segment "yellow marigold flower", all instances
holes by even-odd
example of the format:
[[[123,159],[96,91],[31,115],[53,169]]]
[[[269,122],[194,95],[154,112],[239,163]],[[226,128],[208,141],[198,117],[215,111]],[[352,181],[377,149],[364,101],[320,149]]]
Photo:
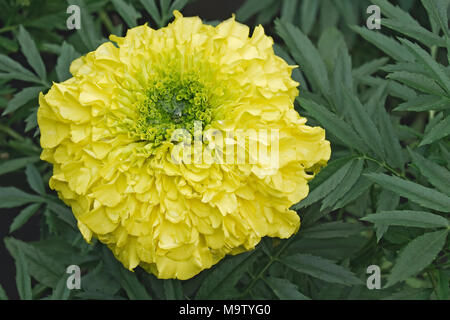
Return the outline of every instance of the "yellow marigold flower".
[[[293,106],[299,84],[291,79],[292,67],[273,53],[273,41],[259,25],[250,38],[248,27],[237,22],[232,18],[215,27],[203,24],[198,17],[186,18],[175,11],[175,21],[165,28],[154,30],[145,25],[130,29],[125,37],[109,37],[118,45],[108,42],[73,62],[70,69],[73,77],[62,83],[54,83],[48,94],[39,96],[38,122],[41,133],[42,159],[53,164],[53,173],[49,185],[72,210],[82,234],[88,243],[94,236],[108,246],[125,267],[131,270],[139,266],[161,278],[188,279],[215,264],[227,254],[236,254],[253,249],[264,236],[287,238],[296,232],[300,225],[299,215],[288,208],[308,195],[308,181],[330,158],[330,147],[322,128],[306,126],[306,119],[299,116]],[[200,143],[200,156],[216,158],[221,155],[230,161],[174,161],[173,151],[180,144],[170,137],[180,128],[194,135],[193,144]],[[211,129],[221,132],[236,154],[217,149],[212,139],[204,133]],[[267,140],[267,136],[242,132],[263,130],[276,130],[276,139]],[[267,154],[276,151],[277,165],[267,160]],[[194,140],[197,133],[203,134],[203,140]],[[202,126],[196,131],[196,120]],[[247,147],[251,141],[256,148]],[[264,157],[263,146],[268,152]]]

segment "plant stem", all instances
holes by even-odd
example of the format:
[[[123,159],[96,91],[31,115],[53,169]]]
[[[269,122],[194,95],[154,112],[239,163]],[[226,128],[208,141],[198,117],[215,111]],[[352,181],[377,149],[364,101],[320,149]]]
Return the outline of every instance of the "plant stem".
[[[375,163],[384,168],[393,174],[397,176],[402,178],[407,179],[405,175],[403,173],[399,172],[384,162],[382,162],[374,158],[370,157],[366,155],[362,155],[364,156],[359,157],[359,159],[367,160]]]
[[[278,258],[285,249],[289,246],[292,241],[293,237],[292,237],[285,241],[285,242],[274,256],[271,256],[269,261],[264,267],[252,280],[245,290],[242,293],[238,298],[242,298],[246,296],[250,291],[256,283],[264,274],[273,263],[273,262],[278,261]]]

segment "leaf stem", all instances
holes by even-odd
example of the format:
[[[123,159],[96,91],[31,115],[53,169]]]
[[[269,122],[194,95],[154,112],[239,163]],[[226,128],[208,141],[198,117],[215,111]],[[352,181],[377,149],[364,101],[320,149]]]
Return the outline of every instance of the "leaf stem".
[[[24,137],[17,133],[15,131],[8,127],[2,124],[0,124],[0,131],[1,131],[7,134],[13,138],[17,140],[25,140],[25,137]]]
[[[375,163],[381,167],[382,167],[390,172],[395,175],[402,178],[407,179],[407,178],[403,173],[399,172],[393,168],[385,162],[382,162],[376,159],[366,155],[363,155],[357,159],[367,160]]]
[[[294,238],[295,237],[292,237],[287,240],[284,243],[277,252],[274,256],[270,256],[270,260],[269,261],[264,267],[256,276],[252,278],[252,280],[243,292],[240,294],[239,299],[245,297],[250,291],[256,283],[264,274],[273,263],[274,262],[278,260],[278,258],[281,254],[290,244]]]

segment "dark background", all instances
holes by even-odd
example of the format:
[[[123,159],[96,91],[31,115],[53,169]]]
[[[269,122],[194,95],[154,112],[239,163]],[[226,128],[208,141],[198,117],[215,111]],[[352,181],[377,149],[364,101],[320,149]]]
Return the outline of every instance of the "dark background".
[[[16,208],[12,209],[0,209],[0,268],[0,282],[10,299],[20,299],[16,288],[15,275],[15,267],[14,260],[6,249],[3,240],[3,238],[9,235],[9,228],[14,218],[23,208]],[[188,16],[198,16],[206,20],[224,20],[230,18],[232,14],[241,6],[244,0],[199,0],[188,4],[182,11],[183,15]],[[41,215],[35,215],[22,227],[13,233],[14,237],[26,241],[32,241],[39,240]],[[20,188],[25,191],[29,190],[25,177],[22,170],[21,174],[15,173],[1,175],[0,186],[6,186],[10,185],[9,181],[22,181],[21,185],[15,184],[15,186]]]

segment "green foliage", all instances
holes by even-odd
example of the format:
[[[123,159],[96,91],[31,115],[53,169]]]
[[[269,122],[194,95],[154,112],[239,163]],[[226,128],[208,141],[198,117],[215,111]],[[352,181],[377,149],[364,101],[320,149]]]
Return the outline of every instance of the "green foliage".
[[[449,0],[394,1],[314,0],[246,0],[236,13],[236,19],[251,25],[261,23],[274,39],[276,53],[298,69],[293,70],[293,78],[300,83],[300,94],[295,103],[296,110],[311,124],[324,127],[332,147],[332,160],[310,183],[310,192],[307,198],[292,207],[301,216],[302,226],[297,234],[286,240],[266,238],[253,251],[226,258],[212,268],[187,281],[158,279],[139,268],[132,272],[125,269],[104,245],[94,240],[92,244],[85,243],[77,228],[72,213],[47,186],[52,167],[40,161],[39,132],[36,121],[39,92],[48,90],[52,83],[70,79],[69,63],[107,40],[109,34],[124,35],[127,28],[146,23],[155,28],[164,27],[172,18],[172,12],[193,4],[187,0],[113,0],[25,1],[7,0],[0,3],[0,109],[0,208],[15,214],[9,229],[10,235],[2,240],[15,262],[17,290],[21,299],[370,299],[449,299],[450,140],[450,31],[448,27]],[[16,232],[30,221],[31,217],[40,219],[40,241],[27,242],[17,239]],[[66,31],[67,4],[78,4],[81,8],[82,32]],[[380,6],[383,17],[381,30],[370,30],[365,27],[366,8],[372,3]],[[78,264],[83,272],[80,290],[67,290],[66,266]],[[383,289],[378,290],[366,289],[367,267],[371,265],[380,265]],[[0,285],[0,300],[9,299]]]

